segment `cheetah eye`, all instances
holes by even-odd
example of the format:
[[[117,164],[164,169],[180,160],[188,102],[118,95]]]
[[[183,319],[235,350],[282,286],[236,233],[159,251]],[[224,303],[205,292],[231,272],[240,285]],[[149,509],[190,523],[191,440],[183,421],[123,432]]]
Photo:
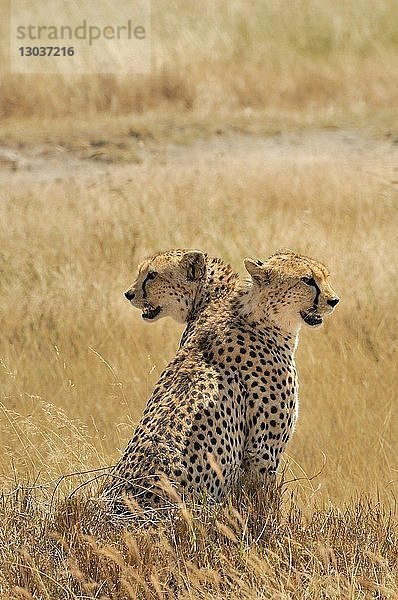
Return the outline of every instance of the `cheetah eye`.
[[[309,276],[305,276],[301,278],[301,282],[302,281],[307,285],[312,286],[316,286],[316,283],[313,277]]]
[[[153,271],[148,273],[146,278],[147,280],[151,280],[155,279],[155,278],[158,274],[157,272]]]

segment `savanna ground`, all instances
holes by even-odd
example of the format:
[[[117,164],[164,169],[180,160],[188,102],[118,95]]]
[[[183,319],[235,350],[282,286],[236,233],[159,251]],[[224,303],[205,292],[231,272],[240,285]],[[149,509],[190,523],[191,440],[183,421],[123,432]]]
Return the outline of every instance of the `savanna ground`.
[[[0,84],[0,191],[1,197],[0,296],[1,466],[0,592],[3,599],[142,598],[394,598],[398,597],[397,480],[397,304],[398,12],[395,2],[350,1],[337,7],[317,0],[293,2],[161,2],[152,7],[154,68],[149,76],[124,78],[111,76],[57,77],[3,75]],[[144,531],[112,525],[94,499],[99,480],[84,485],[118,459],[159,375],[178,345],[181,327],[167,320],[147,325],[122,297],[142,257],[160,249],[192,246],[222,257],[241,271],[244,256],[265,257],[283,245],[323,260],[332,270],[332,283],[342,302],[320,331],[303,330],[297,357],[300,379],[300,417],[295,435],[285,454],[279,489],[271,496],[250,489],[224,506],[181,511],[161,527]]]

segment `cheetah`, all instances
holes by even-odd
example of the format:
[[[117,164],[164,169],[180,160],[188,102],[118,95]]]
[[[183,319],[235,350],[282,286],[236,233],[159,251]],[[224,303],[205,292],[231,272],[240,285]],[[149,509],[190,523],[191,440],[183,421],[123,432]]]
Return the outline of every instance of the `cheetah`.
[[[149,321],[168,316],[181,323],[186,323],[200,312],[209,301],[223,294],[233,288],[239,277],[238,273],[234,272],[229,264],[224,263],[220,258],[210,257],[205,253],[198,250],[173,249],[169,251],[159,252],[141,262],[138,268],[138,277],[124,295],[131,305],[141,310],[143,319]]]
[[[132,306],[142,311],[142,318],[146,321],[155,321],[163,317],[169,316],[177,322],[187,324],[179,345],[183,345],[188,338],[193,324],[203,310],[212,301],[232,292],[239,284],[239,275],[229,265],[219,258],[210,256],[198,250],[173,249],[165,252],[159,252],[143,261],[139,266],[137,278],[124,295]]]
[[[333,311],[339,300],[328,281],[329,273],[323,264],[288,250],[280,250],[265,261],[247,259],[243,262],[251,278],[231,293],[216,299],[203,309],[193,325],[191,333],[161,376],[148,402],[143,415],[123,455],[109,476],[103,495],[130,507],[131,502],[141,508],[155,508],[177,498],[200,497],[217,501],[230,491],[242,472],[266,482],[276,474],[281,455],[295,428],[298,414],[298,379],[294,360],[300,330],[303,324],[313,328],[321,326],[324,318]]]

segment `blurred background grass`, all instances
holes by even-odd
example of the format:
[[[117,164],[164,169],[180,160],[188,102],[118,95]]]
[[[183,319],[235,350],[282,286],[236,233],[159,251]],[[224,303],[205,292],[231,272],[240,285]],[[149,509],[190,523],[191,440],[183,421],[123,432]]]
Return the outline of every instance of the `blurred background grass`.
[[[153,110],[163,113],[188,112],[200,114],[226,114],[248,108],[259,111],[303,113],[316,119],[341,118],[342,114],[358,118],[375,116],[375,112],[386,111],[392,117],[397,105],[397,86],[391,83],[395,80],[398,64],[398,13],[395,0],[352,0],[337,5],[317,0],[302,0],[263,2],[256,0],[228,2],[162,0],[152,5],[152,70],[150,75],[133,76],[92,75],[80,76],[26,76],[7,73],[7,1],[1,0],[4,17],[2,21],[2,68],[0,88],[0,114],[3,118],[16,116],[61,117],[69,115],[91,116],[99,111],[114,115]],[[110,23],[113,17],[110,4]]]

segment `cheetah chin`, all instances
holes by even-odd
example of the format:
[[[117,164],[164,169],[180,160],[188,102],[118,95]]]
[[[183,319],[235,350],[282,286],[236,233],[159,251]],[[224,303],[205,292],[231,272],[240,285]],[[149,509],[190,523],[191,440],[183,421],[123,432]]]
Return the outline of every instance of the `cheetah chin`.
[[[300,311],[300,314],[306,324],[312,327],[314,327],[321,326],[323,322],[322,316],[318,313],[314,312],[313,308],[308,310],[309,311]]]
[[[146,320],[151,320],[157,317],[161,311],[163,309],[159,306],[155,308],[154,308],[150,306],[148,307],[142,311],[142,318]]]

